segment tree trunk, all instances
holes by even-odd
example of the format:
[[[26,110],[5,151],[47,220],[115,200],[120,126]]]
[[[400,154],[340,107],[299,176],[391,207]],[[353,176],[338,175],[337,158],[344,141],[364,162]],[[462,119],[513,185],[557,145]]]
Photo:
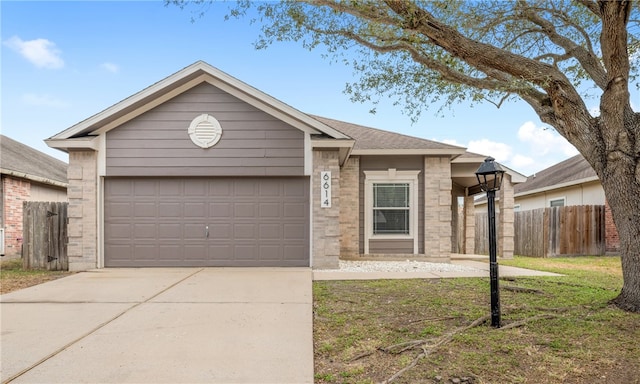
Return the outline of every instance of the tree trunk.
[[[623,153],[619,150],[610,152],[600,177],[619,235],[623,277],[623,287],[619,296],[612,301],[616,306],[627,311],[640,312],[640,156],[633,156],[628,153]]]

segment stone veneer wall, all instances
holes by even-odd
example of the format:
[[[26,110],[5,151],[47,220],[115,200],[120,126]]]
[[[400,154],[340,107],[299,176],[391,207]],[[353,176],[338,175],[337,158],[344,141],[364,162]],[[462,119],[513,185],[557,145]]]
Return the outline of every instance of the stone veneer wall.
[[[514,223],[515,219],[514,208],[514,188],[511,180],[511,176],[505,173],[502,186],[499,192],[499,208],[498,219],[499,227],[497,228],[498,244],[497,255],[502,258],[509,259],[513,259],[515,245],[514,240],[515,232]]]
[[[352,258],[359,255],[359,178],[360,161],[359,157],[350,157],[340,170],[340,235],[340,256],[344,258]]]
[[[338,151],[319,151],[317,150],[313,152],[313,171],[311,179],[312,187],[312,197],[311,201],[313,217],[312,218],[312,267],[316,269],[330,269],[339,267],[340,248],[340,231],[341,227],[340,222],[340,172]],[[332,183],[331,192],[331,207],[323,209],[320,205],[320,172],[330,171]]]
[[[474,196],[465,196],[464,199],[464,231],[464,245],[463,254],[474,254],[475,250],[475,213]]]
[[[3,175],[1,180],[2,184],[2,198],[3,212],[2,225],[5,231],[5,249],[4,256],[8,259],[19,258],[22,254],[23,226],[23,202],[29,201],[31,184],[29,180]]]
[[[452,219],[452,186],[450,157],[425,157],[424,162],[424,183],[425,187],[424,196],[425,203],[424,246],[425,255],[429,257],[450,258],[451,253]]]
[[[97,156],[97,152],[91,151],[69,151],[68,181],[69,183],[68,192],[69,205],[68,214],[69,218],[68,231],[69,240],[68,245],[69,271],[79,271],[97,268]]]

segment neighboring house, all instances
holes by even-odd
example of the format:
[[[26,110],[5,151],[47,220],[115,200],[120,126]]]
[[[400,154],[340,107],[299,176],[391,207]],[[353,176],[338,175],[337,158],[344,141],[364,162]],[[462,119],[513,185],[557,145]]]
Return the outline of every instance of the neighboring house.
[[[21,256],[23,232],[23,201],[67,201],[67,164],[61,161],[3,135],[0,135],[0,197],[1,201],[0,210],[0,253],[6,258],[15,258]]]
[[[596,205],[605,205],[605,226],[606,248],[607,252],[617,252],[619,245],[618,234],[609,209],[601,183],[594,170],[582,155],[578,154],[528,177],[526,182],[514,186],[514,209],[519,212],[541,208],[565,206]],[[475,208],[481,210],[486,209],[486,201],[480,202]]]
[[[49,146],[69,152],[69,263],[72,270],[106,267],[189,266],[311,266],[315,268],[337,268],[339,258],[404,258],[447,261],[455,247],[451,238],[457,238],[457,197],[473,198],[465,195],[477,182],[474,173],[485,158],[466,153],[463,148],[302,113],[203,62],[197,62],[45,141]],[[514,173],[506,178],[504,191],[513,196],[512,180],[522,176]],[[508,256],[513,253],[513,239],[507,238],[501,251]]]
[[[554,165],[528,177],[526,182],[516,186],[514,191],[515,205],[515,210],[528,210],[547,207],[560,206],[587,205],[605,205],[605,195],[601,184],[594,170],[581,154],[573,157]]]

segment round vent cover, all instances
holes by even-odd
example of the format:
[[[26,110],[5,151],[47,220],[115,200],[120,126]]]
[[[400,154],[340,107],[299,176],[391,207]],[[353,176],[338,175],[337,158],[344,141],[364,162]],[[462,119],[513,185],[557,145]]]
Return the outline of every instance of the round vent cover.
[[[193,119],[188,129],[188,133],[193,143],[202,148],[208,148],[213,146],[220,140],[222,133],[222,128],[217,119],[210,115],[206,114],[202,114]]]

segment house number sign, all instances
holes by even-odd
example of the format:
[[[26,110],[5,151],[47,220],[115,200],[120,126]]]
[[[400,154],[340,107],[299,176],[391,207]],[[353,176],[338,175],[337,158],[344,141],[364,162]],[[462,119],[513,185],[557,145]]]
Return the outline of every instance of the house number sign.
[[[320,188],[321,192],[321,208],[331,208],[331,171],[322,171],[320,179],[321,184]]]

